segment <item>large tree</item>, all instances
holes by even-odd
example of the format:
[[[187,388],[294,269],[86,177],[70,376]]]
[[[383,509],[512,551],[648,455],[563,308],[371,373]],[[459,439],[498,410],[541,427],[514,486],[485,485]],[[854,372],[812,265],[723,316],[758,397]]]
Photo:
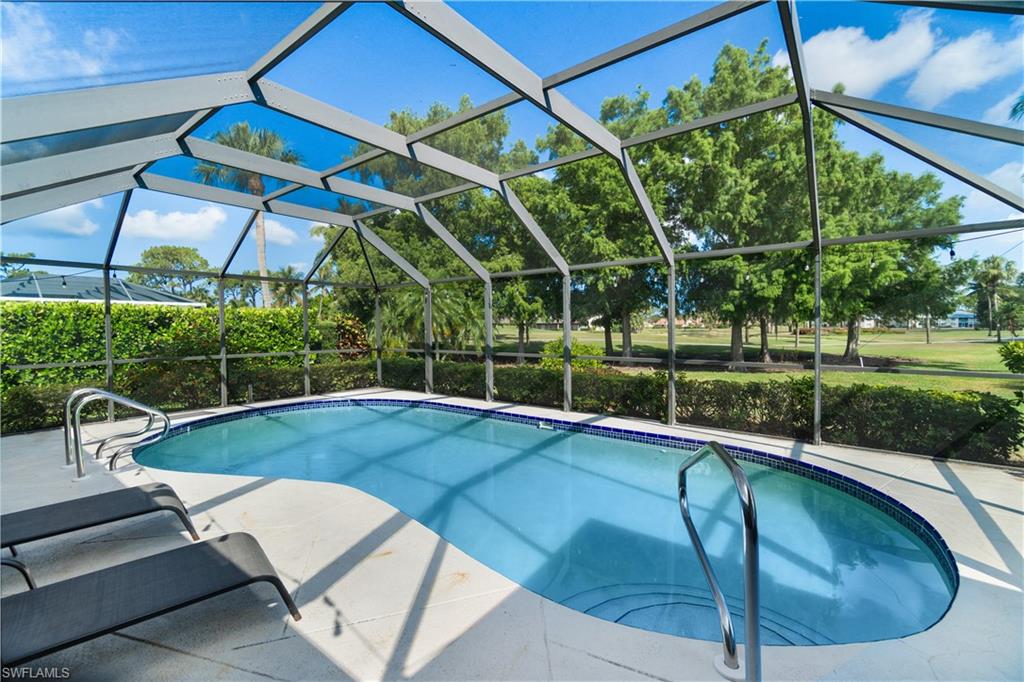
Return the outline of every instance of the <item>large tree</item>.
[[[272,159],[294,164],[300,161],[300,155],[276,132],[262,128],[253,129],[246,120],[232,125],[226,130],[217,132],[213,137],[213,142]],[[211,184],[226,184],[240,191],[259,196],[266,194],[264,179],[260,174],[211,163],[199,163],[194,171],[202,181]],[[269,275],[266,254],[266,231],[263,211],[258,211],[253,226],[259,275],[265,277]],[[269,281],[261,280],[262,307],[271,307],[272,299]]]
[[[146,286],[167,290],[172,293],[208,303],[212,300],[209,290],[209,280],[205,277],[188,274],[189,271],[194,272],[211,271],[211,266],[195,247],[168,245],[160,245],[147,248],[142,253],[136,266],[164,272],[133,272],[128,275],[128,281]]]

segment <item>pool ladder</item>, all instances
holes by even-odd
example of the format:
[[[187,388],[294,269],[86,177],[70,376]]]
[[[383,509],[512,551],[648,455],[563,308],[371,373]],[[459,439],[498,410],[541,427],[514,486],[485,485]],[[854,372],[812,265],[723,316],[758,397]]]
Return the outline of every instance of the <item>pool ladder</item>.
[[[64,414],[65,450],[65,466],[75,466],[77,475],[74,480],[80,480],[88,477],[85,471],[81,425],[81,412],[86,405],[97,400],[107,400],[143,413],[147,416],[147,422],[142,428],[115,434],[101,440],[92,442],[98,443],[94,458],[100,461],[104,449],[113,442],[145,434],[152,428],[156,419],[162,420],[162,428],[155,440],[163,439],[170,427],[170,418],[162,411],[123,396],[97,388],[83,388],[72,392],[66,400]],[[138,443],[129,443],[118,448],[109,459],[109,466],[112,471],[118,458],[132,449]]]
[[[711,441],[682,463],[678,472],[678,490],[680,511],[713,597],[720,619],[723,643],[723,655],[715,657],[715,668],[727,679],[757,682],[761,680],[759,593],[759,558],[756,510],[753,491],[745,473],[732,456],[717,442]],[[686,476],[689,469],[710,455],[716,455],[727,467],[737,491],[742,513],[743,530],[744,602],[745,642],[744,649],[744,666],[740,668],[731,614],[690,513],[687,497]]]

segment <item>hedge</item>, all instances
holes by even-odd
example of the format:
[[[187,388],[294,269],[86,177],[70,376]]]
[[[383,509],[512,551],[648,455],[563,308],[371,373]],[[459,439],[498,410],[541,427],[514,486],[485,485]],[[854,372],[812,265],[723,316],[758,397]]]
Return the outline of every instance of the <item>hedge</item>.
[[[984,462],[1019,464],[1024,441],[1024,418],[1016,402],[978,391],[949,392],[856,384],[852,386],[823,386],[823,439],[828,442]],[[680,423],[788,437],[801,440],[811,439],[813,420],[813,381],[809,378],[772,379],[762,382],[736,382],[725,380],[694,380],[680,374],[677,380],[677,418]],[[664,420],[667,379],[665,373],[624,373],[611,369],[574,371],[573,377],[573,408],[580,411]],[[219,368],[198,367],[204,363],[156,363],[131,367],[136,371],[117,375],[117,389],[145,402],[175,401],[185,407],[208,407],[219,403]],[[7,433],[60,425],[62,402],[75,383],[40,386],[19,385],[2,391],[2,428]],[[536,366],[495,366],[496,399],[559,408],[563,402],[562,372]],[[229,372],[229,397],[232,402],[245,401],[250,383],[257,400],[303,395],[303,368],[299,366],[250,366]],[[376,386],[376,367],[371,357],[322,361],[310,367],[311,391],[321,393]],[[484,364],[441,360],[434,363],[435,392],[483,398]],[[422,391],[424,387],[423,360],[398,357],[384,360],[383,374],[385,387]]]

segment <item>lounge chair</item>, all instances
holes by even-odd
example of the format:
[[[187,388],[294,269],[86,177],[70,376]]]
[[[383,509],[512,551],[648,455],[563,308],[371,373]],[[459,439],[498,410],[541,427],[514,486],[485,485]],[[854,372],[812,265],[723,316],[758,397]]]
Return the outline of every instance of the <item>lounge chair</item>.
[[[0,565],[12,568],[19,572],[26,583],[29,589],[35,589],[36,585],[28,568],[20,561],[9,558],[2,558],[0,561]]]
[[[36,588],[0,599],[3,623],[0,633],[0,662],[5,667],[12,667],[250,584],[261,581],[272,583],[296,622],[302,616],[256,539],[246,533],[231,533],[220,537],[189,545]]]
[[[162,483],[152,483],[6,514],[0,516],[0,547],[9,548],[15,553],[15,546],[38,540],[159,511],[172,511],[177,515],[194,540],[199,538],[182,502],[171,487]]]

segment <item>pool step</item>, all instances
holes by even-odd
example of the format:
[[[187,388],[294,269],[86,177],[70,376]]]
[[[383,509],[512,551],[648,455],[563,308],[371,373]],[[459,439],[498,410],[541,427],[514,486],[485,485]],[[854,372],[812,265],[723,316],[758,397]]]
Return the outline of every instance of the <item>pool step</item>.
[[[605,586],[589,589],[575,594],[560,603],[569,607],[597,617],[635,627],[681,636],[710,640],[720,640],[721,634],[716,607],[708,590],[684,585],[648,584],[635,583]],[[768,645],[803,645],[832,644],[832,640],[806,626],[769,609],[761,608],[761,631],[762,643]],[[745,624],[742,604],[726,598],[738,641],[742,642]]]

